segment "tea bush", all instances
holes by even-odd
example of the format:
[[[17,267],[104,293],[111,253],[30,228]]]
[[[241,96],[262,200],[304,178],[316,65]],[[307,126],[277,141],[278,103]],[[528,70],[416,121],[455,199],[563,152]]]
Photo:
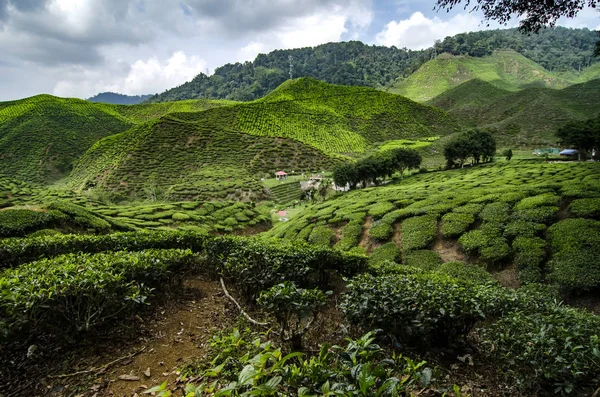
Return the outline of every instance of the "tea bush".
[[[30,232],[50,227],[57,223],[60,220],[65,218],[60,212],[50,211],[37,211],[25,209],[7,209],[0,211],[0,237],[16,237],[23,236]]]
[[[504,237],[509,239],[513,239],[516,237],[533,237],[537,235],[546,229],[546,225],[539,223],[530,222],[528,221],[516,220],[508,223],[504,231]]]
[[[425,248],[433,242],[435,238],[437,230],[437,215],[424,215],[407,219],[402,222],[402,250],[405,254],[411,251]]]
[[[442,217],[443,224],[442,222],[441,231],[444,237],[456,237],[461,235],[465,233],[468,229],[475,221],[475,219],[473,215],[466,213],[453,212],[446,214]]]
[[[568,209],[570,213],[577,217],[587,218],[591,218],[600,219],[600,198],[585,198],[575,200],[570,204]]]
[[[481,267],[476,265],[471,265],[457,261],[442,263],[435,271],[436,273],[450,276],[460,280],[470,281],[476,283],[496,282],[495,281],[491,274]]]
[[[553,222],[557,213],[560,208],[553,206],[542,206],[538,207],[523,209],[515,211],[513,215],[515,219],[536,223],[543,223],[548,224]]]
[[[319,245],[326,247],[329,247],[334,237],[334,233],[329,227],[325,226],[318,226],[313,228],[309,236],[308,241],[311,243]]]
[[[312,396],[375,396],[388,397],[412,394],[416,391],[429,386],[436,381],[434,370],[426,366],[426,361],[417,362],[401,355],[390,355],[375,342],[374,334],[370,332],[357,339],[347,339],[346,347],[324,344],[318,352],[311,356],[295,351],[286,355],[271,342],[260,338],[248,339],[252,337],[235,330],[229,335],[213,337],[209,351],[210,368],[206,370],[191,369],[192,374],[197,374],[207,381],[199,385],[187,384],[185,397],[212,395],[247,396],[251,395]],[[146,392],[159,393],[167,388],[165,383]]]
[[[380,242],[384,242],[389,240],[393,235],[394,231],[392,225],[382,220],[380,221],[374,222],[369,230],[370,237],[375,240]]]
[[[600,221],[584,219],[566,219],[551,226],[548,230],[549,239],[552,247],[553,259],[548,263],[549,271],[549,279],[567,291],[583,289],[591,289],[600,285],[600,263],[597,259],[600,254]]]
[[[395,209],[395,205],[387,201],[383,201],[375,204],[370,207],[367,214],[375,218],[380,218],[387,213],[390,212]]]
[[[541,265],[546,255],[545,249],[546,247],[546,241],[538,237],[523,237],[519,236],[514,241],[512,245],[515,255],[515,264],[518,270],[518,277],[520,282],[525,284],[530,283],[538,283],[542,281],[542,272]]]
[[[368,262],[370,266],[376,266],[385,261],[398,262],[400,255],[400,251],[396,244],[392,242],[390,242],[375,248],[369,258]]]
[[[434,270],[438,268],[442,265],[443,261],[439,254],[433,251],[429,250],[417,250],[406,254],[403,261],[405,265],[418,268],[425,270]]]
[[[342,238],[336,243],[335,247],[340,249],[346,251],[358,245],[363,228],[361,223],[357,222],[350,222],[342,228]]]
[[[506,374],[517,381],[522,388],[536,391],[543,387],[544,394],[581,392],[581,388],[587,386],[597,387],[600,370],[600,347],[599,343],[600,317],[563,306],[557,306],[544,313],[528,313],[516,312],[509,314],[497,322],[484,326],[477,332],[482,344],[484,353],[491,357],[502,365]]]
[[[100,218],[84,208],[80,206],[64,201],[54,201],[46,205],[46,209],[59,211],[72,217],[77,224],[83,228],[90,229],[100,232],[108,232],[111,228],[111,224],[105,220]]]
[[[132,311],[136,306],[145,304],[153,289],[169,284],[176,275],[180,275],[198,264],[198,257],[188,250],[149,250],[135,253],[123,252],[93,254],[71,254],[30,263],[0,273],[0,323],[5,323],[5,330],[8,335],[26,331],[51,331],[62,334],[90,331],[119,316]]]

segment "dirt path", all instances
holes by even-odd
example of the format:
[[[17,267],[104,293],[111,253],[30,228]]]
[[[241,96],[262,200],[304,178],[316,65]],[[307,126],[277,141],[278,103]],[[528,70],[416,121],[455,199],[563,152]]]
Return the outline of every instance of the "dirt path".
[[[402,233],[401,222],[399,221],[394,224],[393,229],[394,227],[393,241],[401,251],[402,247]]]
[[[363,225],[363,229],[358,246],[364,249],[369,253],[371,253],[373,248],[372,246],[372,242],[370,236],[370,229],[372,225],[373,222],[372,217],[368,216],[365,218],[365,222]]]
[[[446,241],[442,236],[439,232],[432,247],[432,250],[438,253],[442,259],[444,263],[449,262],[455,261],[459,261],[466,262],[467,260],[465,254],[461,251],[460,244],[456,241]]]
[[[516,289],[520,287],[520,282],[517,277],[517,272],[515,264],[512,263],[501,271],[493,272],[491,273],[494,278],[499,281],[502,286],[509,288]]]
[[[178,370],[186,364],[194,361],[206,354],[209,340],[213,334],[231,324],[239,314],[223,293],[218,282],[206,281],[195,278],[186,281],[183,288],[175,292],[177,296],[154,310],[136,317],[136,326],[128,330],[129,335],[125,336],[116,331],[107,338],[87,344],[83,342],[80,347],[62,353],[40,345],[35,370],[27,374],[22,374],[20,379],[8,389],[5,395],[0,387],[0,396],[31,396],[122,397],[143,396],[146,389],[161,384],[166,380],[171,390],[185,385],[178,383]],[[101,368],[112,361],[132,355],[114,364],[103,371],[97,371],[56,379],[57,375],[71,374],[96,368]],[[30,365],[31,361],[23,359],[24,365]]]

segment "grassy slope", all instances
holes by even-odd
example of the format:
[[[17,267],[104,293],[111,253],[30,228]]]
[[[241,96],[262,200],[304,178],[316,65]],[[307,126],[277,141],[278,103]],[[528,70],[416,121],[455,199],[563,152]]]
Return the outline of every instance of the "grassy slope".
[[[584,119],[596,116],[600,113],[597,100],[600,96],[600,79],[574,85],[560,90],[545,88],[529,88],[516,92],[504,91],[480,80],[470,80],[428,102],[447,111],[464,125],[492,128],[495,132],[500,145],[508,145],[526,147],[537,145],[549,145],[557,143],[553,133],[562,124],[574,119]]]
[[[79,188],[96,184],[117,191],[140,193],[153,186],[158,186],[179,198],[210,198],[223,196],[223,186],[215,186],[212,192],[204,186],[212,179],[245,181],[246,186],[230,186],[226,189],[232,195],[237,190],[257,192],[252,176],[258,172],[270,172],[280,169],[300,169],[309,170],[329,168],[341,154],[361,154],[374,143],[394,139],[445,135],[453,131],[455,126],[445,112],[414,102],[402,97],[366,88],[329,85],[312,79],[299,79],[286,83],[265,98],[251,103],[215,108],[202,112],[175,113],[98,142],[81,160],[72,174],[71,186]]]
[[[362,153],[374,143],[393,139],[412,138],[446,135],[454,130],[455,126],[445,113],[431,107],[418,104],[406,98],[369,88],[331,85],[309,78],[302,78],[284,83],[280,87],[264,98],[249,104],[238,106],[239,112],[234,125],[234,129],[254,135],[286,137],[298,140],[319,149],[328,154],[339,154]]]
[[[227,101],[187,101],[149,105],[124,106],[93,103],[77,99],[58,98],[48,95],[39,95],[27,99],[0,103],[0,173],[28,181],[42,183],[51,183],[67,175],[71,168],[73,161],[79,157],[99,139],[122,132],[140,123],[160,117],[171,112],[187,112],[203,110],[217,106],[222,106],[232,103]]]
[[[571,84],[581,82],[600,77],[600,68],[593,66],[579,74],[560,75],[549,71],[532,61],[513,51],[499,51],[488,57],[478,58],[463,56],[456,57],[446,54],[441,55],[420,67],[417,71],[407,78],[395,84],[390,91],[410,98],[420,102],[425,102],[469,80],[478,79],[489,83],[495,87],[505,90],[514,91],[529,87],[565,88]]]

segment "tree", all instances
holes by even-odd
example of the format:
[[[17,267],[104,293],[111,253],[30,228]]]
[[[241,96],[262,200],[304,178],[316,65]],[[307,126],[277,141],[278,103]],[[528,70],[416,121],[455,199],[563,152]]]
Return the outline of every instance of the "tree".
[[[502,156],[504,156],[508,162],[512,157],[513,155],[512,149],[507,149],[503,151]]]
[[[356,164],[352,163],[343,163],[334,168],[333,172],[333,176],[334,182],[337,186],[344,187],[348,184],[351,189],[355,188],[358,181],[358,177]]]
[[[553,27],[559,18],[564,17],[573,18],[585,7],[597,8],[600,4],[600,0],[472,0],[436,0],[436,7],[438,10],[443,9],[449,11],[461,3],[465,3],[465,8],[469,7],[472,3],[476,3],[470,11],[482,11],[486,20],[494,20],[504,25],[515,16],[520,17],[519,30],[524,33],[535,33],[539,32],[541,28],[548,26]]]
[[[474,5],[471,11],[482,11],[484,15],[485,20],[492,20],[505,24],[515,16],[520,17],[519,30],[523,33],[537,33],[544,27],[553,27],[559,18],[564,17],[573,18],[585,7],[595,8],[600,7],[600,0],[473,0]],[[436,6],[438,10],[444,9],[449,11],[459,4],[464,0],[436,0]],[[600,57],[600,41],[597,41],[595,49],[594,56]],[[465,8],[470,7],[472,0],[465,0]]]
[[[458,161],[458,165],[462,168],[467,159],[471,157],[474,163],[478,163],[481,161],[487,162],[492,161],[496,151],[496,142],[492,135],[488,132],[474,129],[462,133],[446,144],[444,148],[444,155],[447,161],[447,168],[451,168],[455,165],[455,161]]]
[[[583,157],[585,160],[587,152],[595,150],[597,154],[600,146],[600,116],[596,118],[583,121],[574,121],[567,124],[558,129],[556,135],[559,139],[562,146],[569,146],[578,150],[585,155]]]
[[[393,149],[392,152],[393,163],[394,169],[398,170],[402,178],[405,171],[409,169],[417,169],[421,166],[422,158],[416,150],[412,149],[399,148],[397,149]]]

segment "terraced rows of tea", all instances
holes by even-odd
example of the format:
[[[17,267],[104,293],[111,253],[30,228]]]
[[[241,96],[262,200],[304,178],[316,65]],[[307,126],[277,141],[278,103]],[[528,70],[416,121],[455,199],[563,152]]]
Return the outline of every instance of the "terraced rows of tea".
[[[22,180],[46,184],[51,183],[66,176],[71,170],[75,161],[96,142],[102,138],[123,132],[141,123],[157,119],[170,112],[196,112],[215,107],[230,105],[231,101],[219,101],[199,100],[147,105],[122,106],[88,102],[77,99],[60,98],[47,95],[39,95],[21,100],[0,103],[0,173]]]
[[[453,171],[417,174],[393,185],[350,192],[322,204],[309,207],[304,213],[286,223],[277,225],[265,235],[291,240],[302,240],[347,251],[368,253],[372,264],[376,265],[387,260],[431,269],[449,261],[462,260],[495,271],[515,266],[519,283],[548,282],[557,284],[567,291],[592,289],[600,286],[600,265],[596,259],[600,253],[600,163],[541,163],[522,160]]]

